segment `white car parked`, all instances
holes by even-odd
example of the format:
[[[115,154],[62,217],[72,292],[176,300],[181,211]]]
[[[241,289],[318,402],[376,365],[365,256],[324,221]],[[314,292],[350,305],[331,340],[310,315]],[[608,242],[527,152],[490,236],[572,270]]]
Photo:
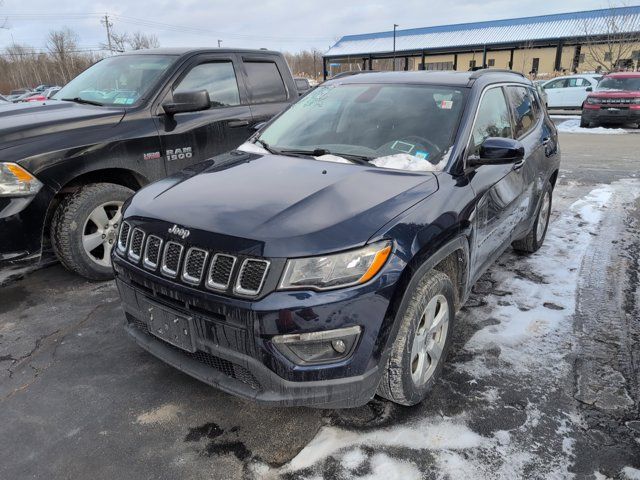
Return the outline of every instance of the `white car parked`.
[[[572,109],[576,108],[580,109],[585,101],[589,91],[594,90],[602,76],[598,74],[577,74],[574,75],[558,77],[547,81],[542,87],[547,95],[547,107],[550,109],[567,108]]]

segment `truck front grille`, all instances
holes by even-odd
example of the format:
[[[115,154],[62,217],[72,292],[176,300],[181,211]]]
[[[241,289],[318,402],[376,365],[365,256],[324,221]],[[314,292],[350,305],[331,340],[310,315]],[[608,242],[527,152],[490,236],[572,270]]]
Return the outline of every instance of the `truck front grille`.
[[[150,235],[147,240],[147,241],[144,253],[143,262],[144,266],[149,269],[154,270],[158,267],[161,251],[163,240],[155,235]]]
[[[122,254],[125,254],[126,252],[129,236],[131,225],[127,222],[123,222],[121,226],[120,232],[118,238],[117,250]]]
[[[202,278],[206,260],[208,255],[208,251],[193,247],[188,250],[186,256],[182,276],[182,280],[193,285],[199,285]]]
[[[230,255],[220,254],[216,254],[213,258],[210,266],[207,281],[207,286],[212,289],[225,291],[229,286],[234,266],[236,262],[236,257]]]
[[[130,243],[128,254],[129,258],[136,263],[140,260],[142,253],[143,244],[145,235],[143,231],[137,228],[132,231]]]
[[[175,278],[177,275],[182,254],[184,248],[182,245],[172,241],[166,242],[164,252],[161,270],[164,275]]]
[[[248,259],[243,262],[236,286],[235,291],[238,293],[248,295],[257,295],[261,289],[269,266],[269,262],[265,260],[252,259]]]

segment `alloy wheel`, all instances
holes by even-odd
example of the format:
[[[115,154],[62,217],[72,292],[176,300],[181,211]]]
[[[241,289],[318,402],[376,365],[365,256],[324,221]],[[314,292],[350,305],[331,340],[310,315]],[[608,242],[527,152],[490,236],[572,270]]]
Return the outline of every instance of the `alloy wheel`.
[[[95,208],[88,217],[83,227],[82,242],[84,250],[91,260],[102,266],[110,266],[111,262],[110,255],[114,245],[116,244],[118,228],[122,215],[121,211],[123,202],[119,201],[110,201],[102,204]]]
[[[449,307],[445,295],[440,294],[433,297],[428,303],[419,320],[414,337],[411,352],[411,376],[415,386],[422,386],[432,377],[442,356],[447,336],[449,324]]]

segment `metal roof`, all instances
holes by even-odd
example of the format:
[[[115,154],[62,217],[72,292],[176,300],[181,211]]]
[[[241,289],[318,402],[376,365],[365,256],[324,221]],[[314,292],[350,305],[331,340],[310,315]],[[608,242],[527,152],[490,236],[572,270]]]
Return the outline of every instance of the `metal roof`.
[[[426,49],[442,49],[471,46],[507,44],[575,37],[602,35],[610,32],[611,19],[615,18],[615,24],[624,33],[640,32],[640,5],[636,6],[622,7],[530,17],[438,26],[401,30],[396,31],[396,52]],[[393,31],[343,36],[324,56],[337,56],[389,52],[393,51]]]

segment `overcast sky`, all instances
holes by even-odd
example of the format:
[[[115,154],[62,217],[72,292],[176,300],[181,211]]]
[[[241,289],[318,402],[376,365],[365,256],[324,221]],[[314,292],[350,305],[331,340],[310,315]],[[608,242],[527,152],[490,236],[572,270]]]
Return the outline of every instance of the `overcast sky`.
[[[394,23],[400,24],[400,29],[595,9],[608,7],[608,2],[601,0],[565,0],[561,2],[548,0],[496,0],[492,1],[462,0],[408,0],[404,1],[382,0],[359,1],[349,0],[225,0],[123,0],[84,2],[76,0],[0,0],[0,25],[6,20],[6,28],[0,30],[0,49],[13,42],[25,43],[40,49],[44,48],[48,30],[67,27],[77,32],[81,48],[97,48],[106,41],[106,33],[98,15],[108,13],[116,33],[139,31],[156,35],[162,46],[217,46],[217,40],[221,38],[223,47],[267,48],[293,52],[314,47],[324,51],[343,35],[391,30]]]

